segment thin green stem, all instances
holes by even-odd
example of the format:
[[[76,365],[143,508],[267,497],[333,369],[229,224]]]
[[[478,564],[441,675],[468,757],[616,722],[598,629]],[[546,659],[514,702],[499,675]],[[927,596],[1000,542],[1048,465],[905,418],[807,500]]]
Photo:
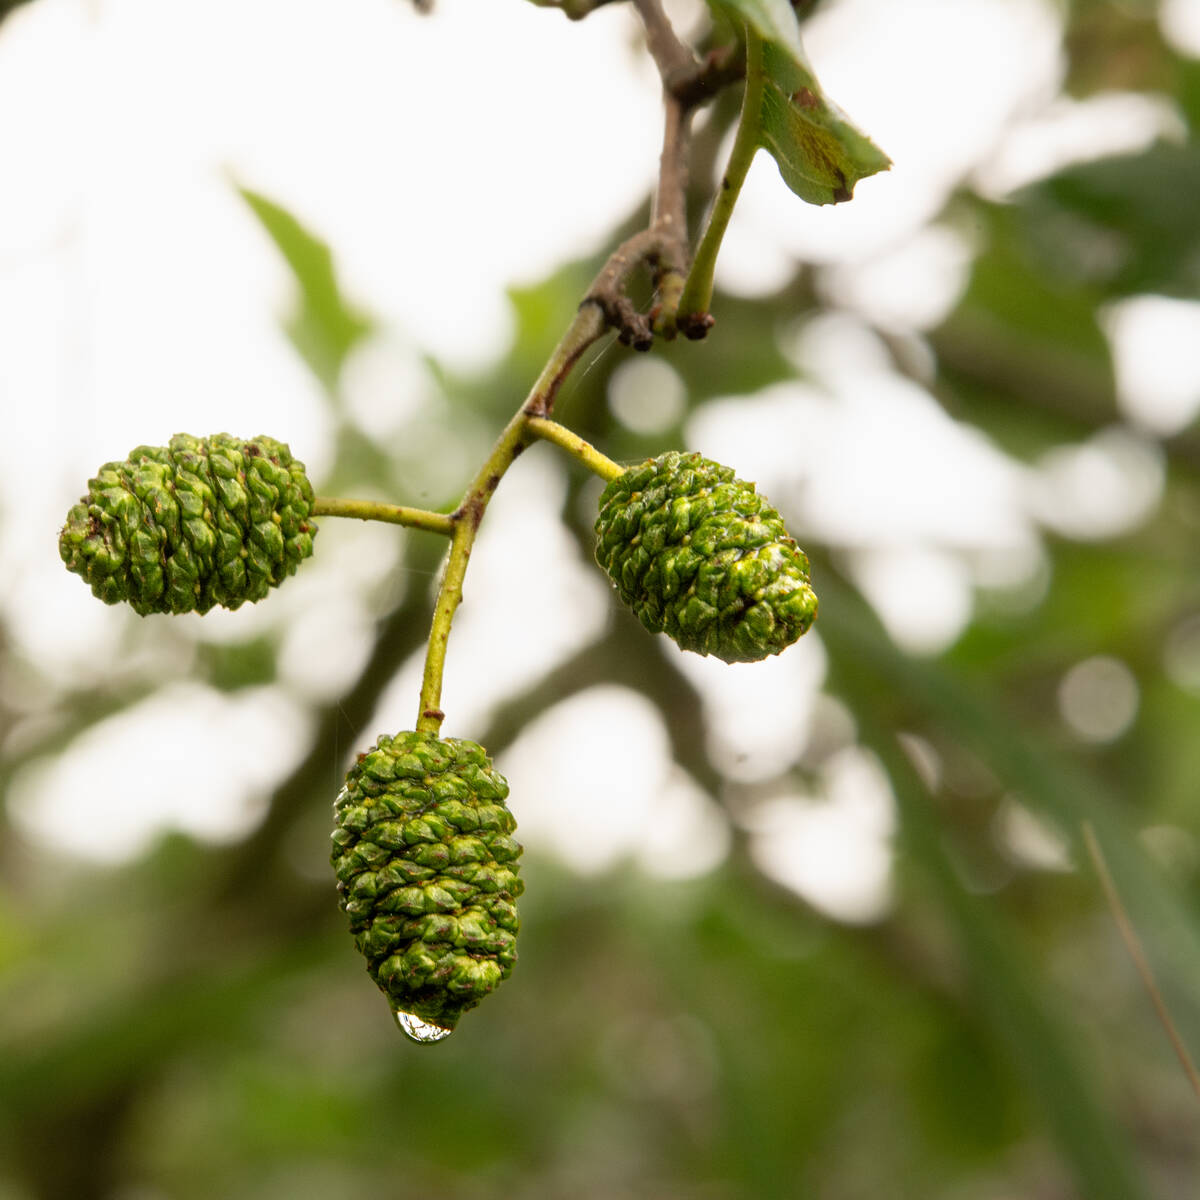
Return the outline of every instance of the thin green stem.
[[[456,525],[446,566],[437,598],[426,654],[416,730],[437,734],[445,715],[440,708],[441,691],[448,640],[454,614],[462,599],[463,582],[476,530],[469,521],[459,521]]]
[[[452,536],[455,528],[455,522],[450,515],[404,506],[366,500],[317,496],[314,500],[312,511],[314,516],[331,516],[380,521]]]
[[[527,426],[530,432],[541,439],[551,442],[563,449],[590,470],[605,480],[610,481],[623,473],[623,468],[600,452],[596,448],[569,429],[553,420],[532,417],[527,419]]]
[[[447,519],[454,525],[451,546],[434,611],[424,669],[416,729],[437,735],[445,716],[440,706],[446,652],[453,619],[463,597],[463,583],[476,536],[489,502],[507,469],[535,436],[531,422],[550,413],[560,386],[584,351],[605,332],[604,316],[597,305],[584,303],[554,351],[527,398],[503,430],[455,512]]]
[[[689,319],[703,318],[708,312],[713,294],[715,264],[720,246],[751,163],[760,144],[761,114],[764,79],[762,43],[753,29],[746,26],[746,83],[739,125],[728,165],[679,302],[679,325],[685,327]]]

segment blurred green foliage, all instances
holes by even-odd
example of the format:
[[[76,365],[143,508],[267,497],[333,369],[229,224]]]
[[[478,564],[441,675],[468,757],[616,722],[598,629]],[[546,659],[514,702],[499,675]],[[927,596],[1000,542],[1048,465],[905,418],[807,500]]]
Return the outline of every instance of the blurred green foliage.
[[[879,923],[856,927],[827,920],[757,870],[737,822],[728,861],[704,878],[675,884],[624,870],[582,877],[543,857],[527,861],[520,964],[514,978],[447,1044],[422,1052],[401,1042],[345,933],[325,866],[330,763],[369,738],[374,703],[428,628],[428,591],[397,585],[382,604],[369,661],[344,694],[316,707],[303,759],[277,786],[262,825],[244,842],[219,848],[172,835],[131,866],[104,872],[25,844],[7,823],[0,847],[0,1200],[410,1197],[641,1200],[819,1197],[823,1200],[1182,1200],[1200,1193],[1199,1111],[1123,951],[1078,837],[1082,820],[1094,825],[1186,1042],[1200,1050],[1200,875],[1197,870],[1200,697],[1166,675],[1164,641],[1200,604],[1194,566],[1199,456],[1188,431],[1166,441],[1167,497],[1142,530],[1108,542],[1049,541],[1049,586],[1040,602],[1012,609],[980,602],[969,630],[944,655],[916,660],[896,648],[840,569],[835,547],[812,546],[831,692],[853,714],[859,740],[885,765],[899,806],[896,904]],[[1001,205],[963,190],[948,209],[973,221],[980,245],[965,296],[930,338],[938,400],[1020,460],[1082,440],[1118,419],[1100,304],[1142,291],[1194,297],[1200,284],[1200,66],[1173,53],[1131,5],[1096,1],[1071,8],[1069,86],[1084,93],[1113,83],[1168,92],[1190,124],[1190,141],[1070,167]],[[512,296],[516,328],[510,352],[487,378],[455,379],[432,365],[444,395],[414,436],[378,446],[352,424],[338,400],[340,365],[373,324],[344,300],[328,248],[274,202],[245,193],[297,276],[299,302],[287,329],[340,415],[334,483],[408,500],[403,481],[424,480],[423,504],[452,504],[465,478],[431,474],[439,445],[487,443],[539,370],[597,264],[575,263]],[[739,794],[708,757],[698,693],[629,619],[616,618],[603,638],[514,695],[477,736],[498,760],[529,719],[592,684],[614,680],[643,691],[663,712],[677,762],[722,804]],[[823,310],[813,271],[804,267],[776,297],[754,301],[718,295],[712,341],[661,350],[684,379],[691,411],[717,396],[748,394],[795,373],[779,346],[780,325]],[[1140,715],[1116,743],[1087,746],[1070,740],[1054,707],[1064,670],[1097,652],[1119,656],[1138,679]],[[143,680],[63,693],[46,728],[6,743],[0,781],[150,692]],[[618,425],[607,406],[607,382],[622,356],[608,353],[569,384],[564,419],[619,460],[661,450],[680,430],[646,438]],[[1013,795],[1069,839],[1074,871],[996,868],[995,815]],[[273,679],[275,640],[201,646],[192,675],[229,691]],[[579,499],[590,482],[573,471],[562,518],[590,557],[591,532]],[[948,766],[931,790],[895,735],[920,738]],[[430,574],[442,545],[413,534],[397,571]],[[1146,829],[1168,830],[1189,852],[1171,861],[1147,854]],[[36,682],[36,666],[4,657],[5,681]],[[697,152],[710,155],[730,114],[724,111]]]

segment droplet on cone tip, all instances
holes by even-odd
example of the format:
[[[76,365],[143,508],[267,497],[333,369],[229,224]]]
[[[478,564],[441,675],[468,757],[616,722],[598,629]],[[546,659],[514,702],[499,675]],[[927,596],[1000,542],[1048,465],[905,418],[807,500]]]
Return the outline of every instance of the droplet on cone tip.
[[[425,1021],[411,1013],[397,1010],[393,1014],[397,1024],[406,1037],[419,1044],[432,1044],[447,1038],[453,1030]]]

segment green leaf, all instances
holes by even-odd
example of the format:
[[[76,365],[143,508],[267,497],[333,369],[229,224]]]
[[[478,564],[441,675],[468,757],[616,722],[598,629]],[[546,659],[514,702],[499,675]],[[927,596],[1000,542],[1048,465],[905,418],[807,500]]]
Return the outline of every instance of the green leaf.
[[[296,348],[328,391],[334,394],[342,365],[355,345],[371,331],[372,321],[345,298],[338,281],[330,247],[281,206],[252,190],[239,187],[239,192],[283,255],[300,288],[299,304],[284,326]]]
[[[717,4],[749,25],[750,36],[758,35],[763,44],[762,100],[759,113],[760,143],[775,158],[784,181],[795,194],[809,203],[824,205],[850,200],[858,180],[889,168],[891,160],[825,96],[804,51],[795,14],[787,0],[714,0]]]
[[[807,61],[802,45],[798,23],[794,12],[787,0],[709,0],[714,4],[748,24],[767,44],[777,46],[786,52],[795,64],[807,68]]]
[[[833,104],[825,97],[812,70],[802,58],[795,59],[776,43],[764,44],[764,84],[761,113],[761,143],[775,159],[785,183],[796,194],[811,204],[829,204],[850,200],[858,180],[889,168],[892,161]]]

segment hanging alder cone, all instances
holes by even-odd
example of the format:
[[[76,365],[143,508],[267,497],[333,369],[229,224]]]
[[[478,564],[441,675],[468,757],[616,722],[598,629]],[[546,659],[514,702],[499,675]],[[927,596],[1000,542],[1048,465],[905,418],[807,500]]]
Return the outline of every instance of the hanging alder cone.
[[[515,962],[518,919],[515,901],[523,890],[517,863],[522,847],[512,838],[516,823],[505,803],[509,787],[477,743],[420,732],[402,732],[393,737],[381,736],[373,749],[359,757],[335,803],[332,859],[342,906],[369,972],[398,1016],[412,1015],[445,1031],[509,976]]]
[[[310,518],[314,497],[303,463],[293,459],[288,446],[265,436],[243,441],[222,433],[203,438],[177,433],[166,447],[138,446],[124,462],[106,463],[89,483],[88,494],[71,508],[59,539],[59,552],[68,569],[84,578],[105,603],[128,602],[139,614],[205,612],[217,604],[234,610],[244,602],[261,600],[311,554],[317,526]]]
[[[597,523],[597,557],[625,602],[649,631],[667,633],[685,650],[714,655],[729,663],[759,661],[784,649],[806,632],[816,616],[817,598],[809,585],[808,559],[787,533],[780,515],[750,483],[736,478],[732,469],[697,455],[671,451],[628,469],[608,483],[601,497]]]

